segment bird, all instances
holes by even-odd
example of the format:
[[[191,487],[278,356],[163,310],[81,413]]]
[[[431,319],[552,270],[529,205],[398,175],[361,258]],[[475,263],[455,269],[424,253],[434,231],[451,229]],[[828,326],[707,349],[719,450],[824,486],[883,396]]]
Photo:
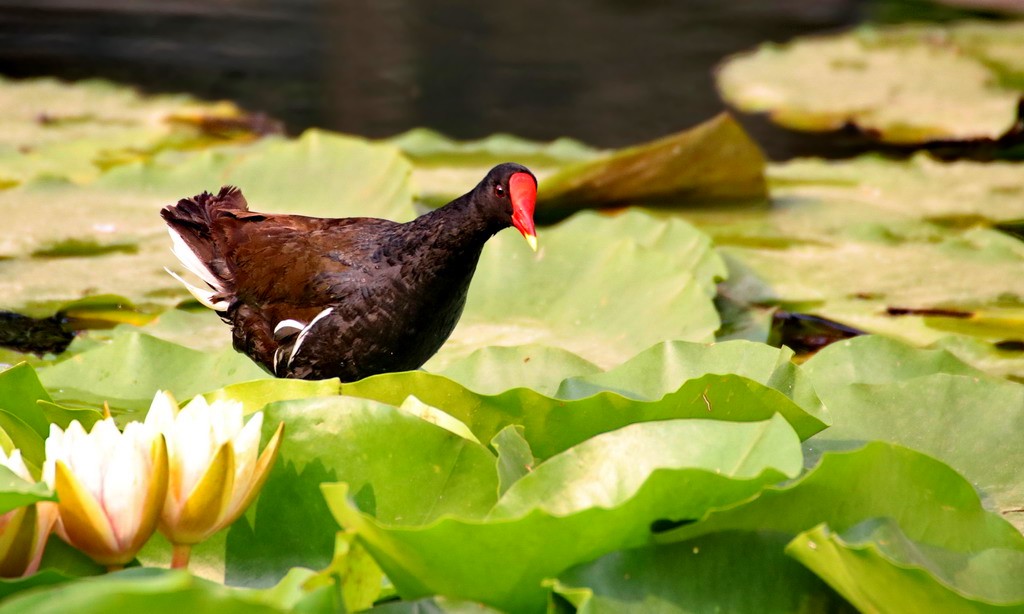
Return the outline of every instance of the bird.
[[[173,252],[183,267],[203,281],[206,288],[195,285],[167,269],[201,304],[213,309],[231,326],[233,347],[278,377],[356,381],[375,374],[418,369],[442,347],[462,315],[471,281],[486,241],[497,232],[514,225],[535,252],[538,246],[533,216],[537,197],[537,179],[527,167],[512,162],[496,165],[471,191],[443,206],[405,223],[370,217],[325,218],[251,211],[239,187],[223,186],[216,195],[206,192],[162,208],[161,216],[168,226]]]

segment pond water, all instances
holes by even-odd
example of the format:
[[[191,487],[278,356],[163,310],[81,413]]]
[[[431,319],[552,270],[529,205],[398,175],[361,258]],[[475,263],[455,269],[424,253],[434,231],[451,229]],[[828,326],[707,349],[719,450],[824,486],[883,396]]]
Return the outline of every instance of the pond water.
[[[462,139],[503,132],[544,140],[567,135],[599,146],[619,146],[661,136],[704,120],[724,108],[713,86],[712,69],[724,57],[767,40],[783,41],[799,35],[848,27],[867,19],[905,19],[950,10],[922,0],[912,2],[839,0],[686,0],[579,0],[575,2],[527,0],[505,3],[399,0],[169,0],[141,3],[114,0],[0,0],[0,73],[12,76],[56,75],[68,78],[104,77],[140,86],[151,91],[186,91],[205,98],[227,98],[284,120],[292,133],[313,125],[373,137],[389,136],[416,126],[428,126]],[[807,152],[807,143],[755,120],[747,126],[775,159]]]

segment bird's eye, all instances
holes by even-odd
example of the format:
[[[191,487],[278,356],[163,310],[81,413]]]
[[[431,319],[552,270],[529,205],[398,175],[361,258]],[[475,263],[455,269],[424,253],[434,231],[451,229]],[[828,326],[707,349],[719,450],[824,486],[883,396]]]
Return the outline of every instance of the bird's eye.
[[[499,184],[495,186],[494,191],[495,195],[501,198],[505,198],[505,190],[503,186]]]

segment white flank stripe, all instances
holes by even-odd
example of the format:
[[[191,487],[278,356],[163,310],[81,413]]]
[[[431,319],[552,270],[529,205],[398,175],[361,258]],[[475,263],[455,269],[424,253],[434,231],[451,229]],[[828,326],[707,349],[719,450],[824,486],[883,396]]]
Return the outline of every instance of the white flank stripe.
[[[284,329],[290,329],[296,331],[301,331],[305,327],[303,323],[293,319],[287,319],[279,322],[274,329],[275,336],[279,336],[279,333]]]
[[[214,292],[201,289],[189,283],[180,276],[165,266],[165,271],[185,286],[188,291],[203,305],[216,311],[222,312],[228,309],[229,303],[223,300],[214,302],[213,299]]]
[[[288,366],[290,366],[294,358],[298,352],[306,336],[317,322],[328,315],[333,311],[333,308],[328,308],[317,314],[317,315],[310,323],[301,330],[289,357]]]
[[[168,225],[168,231],[172,241],[172,251],[182,264],[190,271],[199,277],[212,287],[219,291],[223,291],[224,289],[220,282],[212,272],[199,258],[195,253],[187,244],[177,231]]]

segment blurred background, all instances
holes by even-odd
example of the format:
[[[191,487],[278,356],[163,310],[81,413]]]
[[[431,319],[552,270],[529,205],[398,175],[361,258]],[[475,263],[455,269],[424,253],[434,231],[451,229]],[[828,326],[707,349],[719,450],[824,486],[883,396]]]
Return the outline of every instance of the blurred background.
[[[0,74],[15,77],[56,76],[68,79],[100,77],[138,86],[149,92],[187,92],[206,99],[229,99],[282,120],[291,134],[313,126],[373,137],[385,137],[423,125],[458,138],[475,138],[503,131],[539,140],[568,136],[602,147],[616,147],[653,138],[696,124],[724,108],[714,88],[712,69],[724,57],[768,41],[784,41],[799,35],[838,30],[864,21],[891,22],[996,16],[989,11],[1020,3],[1010,1],[960,2],[958,7],[928,1],[788,0],[689,0],[580,0],[572,3],[535,0],[499,3],[399,0],[163,0],[159,2],[126,2],[115,0],[0,0]],[[748,128],[774,159],[805,153],[806,141],[747,118]]]

